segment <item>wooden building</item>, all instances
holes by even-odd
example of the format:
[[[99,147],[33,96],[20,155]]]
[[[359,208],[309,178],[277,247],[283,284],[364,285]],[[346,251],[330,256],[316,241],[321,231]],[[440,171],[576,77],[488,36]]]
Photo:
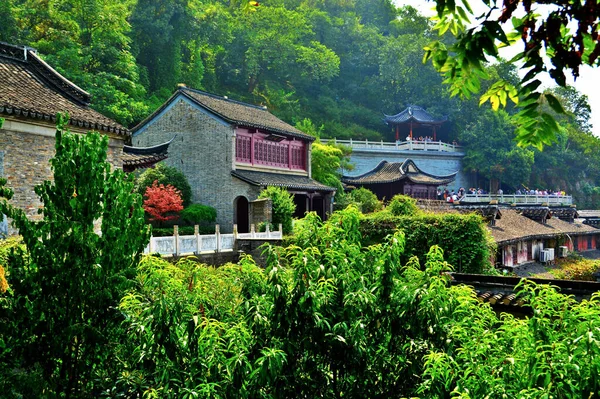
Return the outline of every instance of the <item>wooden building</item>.
[[[450,175],[442,176],[438,176],[427,173],[419,169],[410,158],[401,163],[391,163],[383,160],[376,168],[362,175],[354,177],[348,176],[343,176],[342,181],[344,184],[355,187],[363,187],[368,189],[375,193],[380,200],[390,200],[394,195],[399,194],[407,195],[414,198],[427,199],[437,199],[437,188],[448,184],[454,181],[457,172]]]
[[[446,122],[447,118],[438,119],[434,117],[421,107],[415,106],[409,106],[398,114],[390,116],[385,114],[384,122],[394,129],[396,141],[403,141],[407,137],[412,141],[415,137],[426,136],[432,137],[433,141],[437,141],[437,134],[442,124]]]

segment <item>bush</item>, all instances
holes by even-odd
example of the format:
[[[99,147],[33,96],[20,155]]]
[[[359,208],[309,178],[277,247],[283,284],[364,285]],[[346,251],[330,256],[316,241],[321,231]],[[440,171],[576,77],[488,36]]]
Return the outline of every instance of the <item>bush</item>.
[[[192,191],[191,187],[184,174],[175,168],[167,165],[161,162],[157,164],[154,168],[147,169],[138,176],[136,180],[136,192],[143,196],[146,192],[146,188],[153,185],[155,181],[166,186],[170,184],[180,191],[183,202],[183,206],[186,207],[191,204]]]
[[[418,214],[420,211],[416,204],[418,202],[414,198],[404,195],[399,194],[394,196],[388,204],[386,209],[394,216],[409,216]]]
[[[292,231],[292,217],[296,208],[292,195],[284,188],[270,186],[265,189],[259,194],[259,198],[270,198],[272,202],[272,224],[276,226],[282,223],[283,233],[289,235]]]
[[[555,278],[560,279],[573,280],[592,281],[596,281],[594,274],[595,273],[600,270],[600,261],[598,260],[585,259],[580,256],[574,256],[572,255],[565,259],[559,259],[558,264],[560,268],[551,270],[550,273],[554,275]]]
[[[390,212],[384,211],[361,217],[361,231],[366,243],[379,243],[387,236],[398,230],[403,231],[406,236],[406,250],[402,258],[402,262],[406,262],[413,256],[417,256],[423,265],[426,258],[426,254],[431,246],[437,245],[444,249],[444,257],[458,272],[473,273],[481,273],[491,271],[490,252],[494,244],[482,218],[477,215],[437,214],[424,214],[417,216],[393,216]]]
[[[200,204],[193,204],[180,212],[180,217],[183,222],[194,225],[194,224],[211,223],[216,221],[217,213],[216,209],[212,207],[206,205]]]
[[[351,205],[356,207],[363,213],[371,213],[376,211],[380,211],[383,207],[382,203],[373,192],[365,188],[358,188],[346,193],[340,193],[336,195],[336,201],[334,205],[335,210],[343,210]]]

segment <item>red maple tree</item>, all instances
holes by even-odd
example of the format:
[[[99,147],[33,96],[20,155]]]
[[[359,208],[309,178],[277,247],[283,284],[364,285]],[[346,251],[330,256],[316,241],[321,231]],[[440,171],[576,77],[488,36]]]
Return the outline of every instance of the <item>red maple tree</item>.
[[[148,186],[145,192],[144,197],[145,197],[143,205],[145,212],[149,214],[150,216],[149,220],[161,222],[178,218],[177,213],[183,210],[183,202],[180,191],[171,185],[160,184],[155,180],[152,186]]]

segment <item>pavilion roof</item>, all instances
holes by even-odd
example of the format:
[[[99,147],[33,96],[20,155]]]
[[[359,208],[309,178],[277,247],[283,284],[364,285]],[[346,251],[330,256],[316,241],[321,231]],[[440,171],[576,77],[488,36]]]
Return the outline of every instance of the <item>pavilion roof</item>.
[[[302,190],[328,192],[332,192],[337,189],[325,185],[305,175],[292,175],[280,173],[276,173],[242,170],[238,169],[231,172],[233,176],[253,185],[265,188],[269,186],[276,186],[294,190]]]
[[[384,122],[389,125],[394,125],[410,123],[411,121],[417,124],[426,125],[440,125],[447,121],[447,117],[440,119],[436,119],[423,108],[418,106],[408,106],[406,109],[395,115],[385,115]]]
[[[129,130],[109,118],[94,110],[89,106],[91,98],[89,94],[61,75],[40,58],[34,49],[0,42],[0,114],[28,119],[51,121],[55,121],[57,112],[65,112],[69,114],[71,125],[87,129],[110,132],[125,136],[130,136]]]
[[[403,163],[396,162],[392,163],[385,161],[380,162],[374,169],[362,175],[354,177],[346,176],[341,177],[344,184],[356,185],[390,183],[400,181],[405,179],[417,184],[432,185],[438,186],[447,184],[455,180],[457,172],[453,173],[449,175],[439,176],[427,173],[419,169],[411,159],[406,159]]]

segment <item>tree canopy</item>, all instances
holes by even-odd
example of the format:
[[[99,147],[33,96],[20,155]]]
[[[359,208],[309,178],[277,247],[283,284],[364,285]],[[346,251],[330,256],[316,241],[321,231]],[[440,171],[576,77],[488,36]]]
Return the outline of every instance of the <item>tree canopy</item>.
[[[432,59],[437,70],[443,73],[454,95],[469,96],[480,91],[480,80],[486,78],[485,64],[490,59],[500,59],[499,48],[521,42],[522,48],[510,62],[519,62],[519,68],[525,73],[517,87],[503,79],[499,79],[481,96],[480,104],[489,101],[494,109],[507,105],[507,98],[519,106],[519,110],[514,117],[517,139],[521,145],[532,145],[541,148],[554,142],[560,129],[553,116],[540,106],[547,103],[557,113],[563,113],[562,105],[553,94],[540,90],[540,74],[547,73],[559,86],[566,87],[566,73],[578,78],[581,65],[597,66],[600,62],[600,44],[598,40],[598,24],[600,17],[600,7],[594,2],[583,2],[574,0],[560,1],[519,1],[503,0],[500,5],[495,1],[484,0],[480,2],[486,11],[476,16],[471,6],[474,1],[435,0],[439,20],[435,28],[441,35],[450,30],[457,40],[449,46],[439,40],[428,44],[425,60]]]
[[[178,83],[248,102],[267,106],[270,112],[302,130],[325,138],[384,140],[394,140],[394,131],[382,122],[382,114],[395,114],[410,105],[420,105],[436,117],[448,116],[449,121],[436,133],[445,142],[456,140],[466,149],[465,166],[478,186],[487,187],[490,179],[497,179],[507,192],[524,185],[566,190],[575,195],[579,206],[593,206],[600,191],[600,174],[594,172],[600,160],[589,121],[590,109],[587,98],[570,87],[541,91],[536,81],[544,68],[558,77],[576,69],[577,62],[563,64],[539,63],[539,46],[558,62],[560,54],[573,56],[572,45],[583,37],[581,64],[592,63],[591,42],[592,30],[577,32],[589,22],[559,32],[565,41],[560,53],[558,41],[544,39],[538,24],[532,32],[535,1],[524,19],[487,1],[481,3],[494,12],[478,17],[462,2],[437,1],[441,15],[437,25],[410,6],[397,8],[391,0],[266,0],[262,2],[239,0],[56,0],[8,0],[0,4],[0,40],[32,46],[61,73],[92,94],[94,108],[127,126],[134,126],[170,96]],[[317,144],[313,148],[313,177],[339,188],[337,172],[330,161],[343,160],[346,154]],[[523,81],[517,73],[520,64],[495,58],[505,39],[509,42],[524,40],[523,46],[533,46],[521,59],[528,72]],[[548,33],[573,10],[575,22],[584,10],[578,4],[569,9],[566,5],[540,17]],[[497,109],[505,105],[503,113],[494,116],[478,103],[483,99]],[[543,151],[516,148],[513,136],[521,143],[548,147]],[[509,2],[507,7],[525,7],[522,2]],[[180,187],[186,206],[190,202],[184,188]],[[480,89],[482,98],[467,97]],[[510,165],[503,165],[502,156],[510,158]],[[594,19],[598,10],[585,11]],[[424,55],[434,62],[422,64]],[[469,26],[465,17],[479,24]],[[493,142],[501,151],[494,152]]]

